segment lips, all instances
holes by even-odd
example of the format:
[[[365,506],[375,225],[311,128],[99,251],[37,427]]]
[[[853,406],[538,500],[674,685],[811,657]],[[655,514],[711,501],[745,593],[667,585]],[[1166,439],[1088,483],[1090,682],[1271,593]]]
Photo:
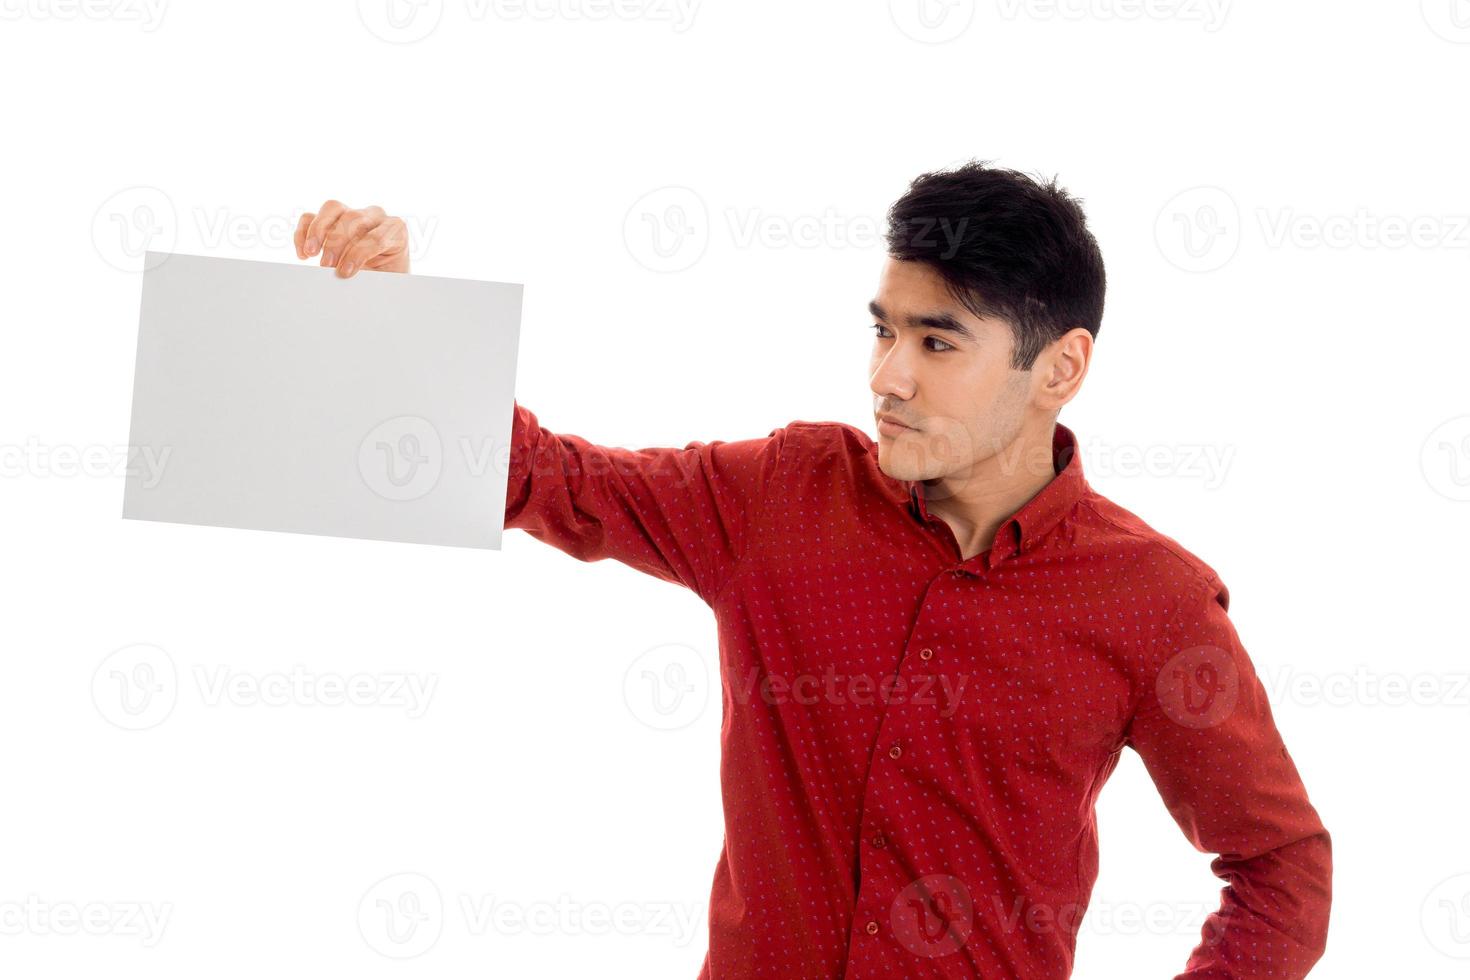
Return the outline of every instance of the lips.
[[[907,428],[913,429],[914,427],[890,415],[883,415],[878,417],[880,421],[884,421]]]

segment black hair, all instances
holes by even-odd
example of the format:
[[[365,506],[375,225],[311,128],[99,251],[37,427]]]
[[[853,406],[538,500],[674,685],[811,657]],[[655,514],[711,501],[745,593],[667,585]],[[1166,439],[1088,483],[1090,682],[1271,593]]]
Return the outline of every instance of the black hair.
[[[1015,170],[994,168],[982,161],[972,161],[955,168],[919,175],[888,211],[887,250],[894,259],[924,261],[940,274],[954,298],[977,317],[998,317],[1010,323],[1014,339],[1012,368],[1029,369],[1044,346],[1070,330],[1082,326],[1095,338],[1099,332],[1105,293],[1104,263],[1097,242],[1087,228],[1081,204],[1057,186],[1055,176],[1046,184]]]

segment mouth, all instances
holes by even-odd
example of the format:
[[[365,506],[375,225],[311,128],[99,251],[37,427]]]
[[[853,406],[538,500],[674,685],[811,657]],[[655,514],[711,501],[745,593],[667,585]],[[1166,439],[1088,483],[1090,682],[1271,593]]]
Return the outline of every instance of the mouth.
[[[900,421],[889,415],[882,415],[878,417],[880,428],[887,426],[892,428],[913,431],[914,427]]]

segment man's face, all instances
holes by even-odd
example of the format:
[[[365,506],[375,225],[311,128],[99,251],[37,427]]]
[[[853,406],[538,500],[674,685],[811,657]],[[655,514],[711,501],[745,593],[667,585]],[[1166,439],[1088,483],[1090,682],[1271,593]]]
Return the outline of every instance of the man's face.
[[[940,276],[926,263],[886,258],[872,310],[875,337],[870,367],[875,419],[888,414],[913,427],[893,434],[880,424],[878,439],[880,469],[895,480],[926,480],[950,476],[963,483],[976,464],[996,455],[1015,440],[1027,418],[1031,397],[1032,372],[1010,368],[1013,340],[1010,326],[1001,319],[975,317],[951,296]]]

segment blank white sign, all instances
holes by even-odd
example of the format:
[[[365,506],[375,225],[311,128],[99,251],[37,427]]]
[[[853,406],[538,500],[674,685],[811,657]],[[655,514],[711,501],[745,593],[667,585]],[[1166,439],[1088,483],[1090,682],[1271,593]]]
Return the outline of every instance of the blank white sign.
[[[522,295],[520,284],[365,271],[345,280],[320,266],[147,252],[143,281],[123,518],[431,544],[499,549],[503,525]]]

